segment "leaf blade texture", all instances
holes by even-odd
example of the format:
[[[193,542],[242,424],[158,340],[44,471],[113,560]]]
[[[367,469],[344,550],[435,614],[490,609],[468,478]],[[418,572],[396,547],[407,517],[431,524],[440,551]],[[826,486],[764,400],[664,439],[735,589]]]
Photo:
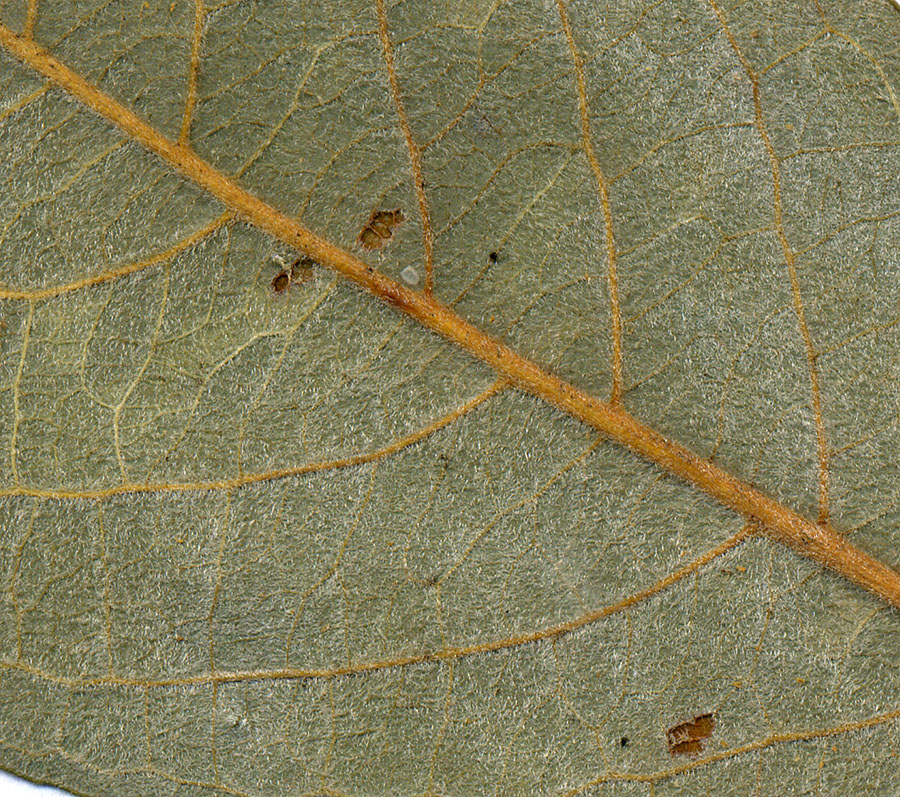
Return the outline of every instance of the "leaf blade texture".
[[[860,783],[892,794],[896,616],[880,600],[755,535],[740,515],[498,377],[497,371],[318,268],[313,280],[274,297],[269,284],[291,251],[115,127],[4,53],[5,236],[2,245],[4,470],[2,678],[4,767],[82,793],[648,793],[764,791],[846,793]],[[616,328],[621,349],[621,401],[632,415],[805,516],[822,517],[890,565],[896,532],[897,298],[893,153],[897,130],[891,7],[810,6],[773,22],[770,11],[692,4],[598,10],[588,3],[415,8],[343,3],[331,13],[240,4],[214,6],[103,6],[73,14],[49,4],[1,6],[3,25],[24,32],[154,131],[341,250],[350,250],[375,210],[402,208],[407,220],[370,266],[389,279],[432,263],[434,296],[461,317],[593,397],[615,396]],[[672,762],[664,731],[682,718],[715,711],[716,735],[696,761]],[[385,30],[393,58],[393,82],[385,61]]]

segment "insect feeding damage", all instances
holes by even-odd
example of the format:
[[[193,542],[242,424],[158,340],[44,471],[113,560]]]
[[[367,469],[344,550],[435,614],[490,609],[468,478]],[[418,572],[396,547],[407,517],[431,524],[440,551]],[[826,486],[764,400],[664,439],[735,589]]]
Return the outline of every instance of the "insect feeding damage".
[[[290,290],[291,286],[294,284],[300,285],[310,280],[313,275],[313,261],[306,257],[298,257],[289,268],[283,268],[272,280],[270,284],[272,290],[276,295],[280,295]]]
[[[291,280],[289,272],[283,269],[271,282],[271,287],[275,293],[279,294],[289,289]]]
[[[675,725],[667,730],[666,735],[669,751],[672,756],[684,755],[695,757],[703,751],[704,741],[710,737],[716,727],[716,721],[713,713],[707,713],[696,716],[692,719]]]
[[[374,211],[358,236],[358,242],[363,248],[370,251],[384,247],[392,240],[396,229],[405,219],[403,212],[399,208],[392,210],[384,210]]]

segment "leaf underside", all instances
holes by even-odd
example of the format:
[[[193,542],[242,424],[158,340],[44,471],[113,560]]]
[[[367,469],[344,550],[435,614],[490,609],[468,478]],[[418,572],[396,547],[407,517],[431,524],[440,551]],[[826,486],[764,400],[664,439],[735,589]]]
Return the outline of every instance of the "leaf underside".
[[[494,370],[318,266],[312,278],[277,294],[270,283],[295,254],[17,58],[0,51],[0,755],[2,768],[82,794],[854,794],[898,794],[900,617],[880,600],[748,530],[744,518],[540,400],[499,381]],[[826,520],[876,557],[896,565],[900,262],[900,16],[887,2],[774,4],[528,2],[276,4],[0,2],[0,26],[33,39],[77,74],[256,196],[390,278],[427,290],[477,327],[594,396],[620,396],[629,413],[801,514]],[[699,755],[673,756],[665,731],[706,713],[716,719]],[[358,237],[375,212],[400,208],[404,217],[384,247],[364,252]]]

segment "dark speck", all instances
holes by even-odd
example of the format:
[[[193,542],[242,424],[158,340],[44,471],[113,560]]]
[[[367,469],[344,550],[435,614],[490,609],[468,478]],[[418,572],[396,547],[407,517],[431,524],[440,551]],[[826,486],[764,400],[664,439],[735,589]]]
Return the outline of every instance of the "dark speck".
[[[626,748],[629,744],[630,739],[626,736],[623,736],[620,740],[620,745],[622,748]]]
[[[496,263],[498,260],[498,254],[496,251],[492,251],[489,255],[489,259],[492,263]]]

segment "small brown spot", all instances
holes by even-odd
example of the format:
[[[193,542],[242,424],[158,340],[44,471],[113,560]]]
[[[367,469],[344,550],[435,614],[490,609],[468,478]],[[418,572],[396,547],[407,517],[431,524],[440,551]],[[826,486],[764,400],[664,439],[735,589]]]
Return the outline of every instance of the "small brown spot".
[[[271,283],[271,287],[276,294],[280,294],[283,293],[289,289],[291,280],[289,272],[285,270],[283,270],[274,277]]]
[[[392,233],[392,218],[386,214],[382,213],[370,220],[369,230],[374,233],[380,238],[385,239],[389,239]]]
[[[372,250],[381,247],[383,243],[379,235],[373,230],[365,227],[361,232],[358,239],[359,243],[367,250]]]
[[[313,261],[306,257],[300,257],[295,260],[291,267],[291,283],[299,285],[306,283],[313,277]]]
[[[358,236],[358,243],[367,250],[379,249],[388,244],[392,239],[397,228],[405,219],[403,212],[399,209],[374,211]]]
[[[692,719],[673,726],[667,730],[666,735],[668,747],[671,755],[686,755],[692,757],[698,756],[703,750],[703,742],[709,738],[715,729],[716,723],[713,712],[696,716]]]
[[[296,259],[289,269],[283,269],[271,280],[271,287],[274,293],[279,294],[285,293],[295,284],[300,285],[310,280],[313,275],[313,263],[309,258],[301,257]]]
[[[498,260],[498,254],[496,251],[492,251],[489,255],[489,259],[492,263],[496,263]]]

